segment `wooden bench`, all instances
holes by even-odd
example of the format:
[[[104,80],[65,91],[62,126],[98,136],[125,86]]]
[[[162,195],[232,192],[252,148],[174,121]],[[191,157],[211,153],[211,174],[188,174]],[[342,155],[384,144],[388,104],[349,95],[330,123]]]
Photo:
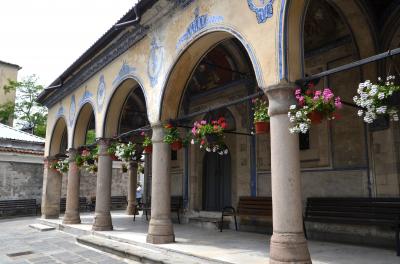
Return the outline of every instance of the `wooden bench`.
[[[271,197],[255,197],[243,196],[239,198],[238,205],[236,210],[231,206],[224,207],[222,211],[221,217],[220,232],[222,232],[223,226],[224,216],[233,216],[234,218],[236,231],[238,230],[237,221],[237,216],[248,216],[263,217],[272,218],[272,201]]]
[[[183,197],[181,196],[171,196],[171,212],[175,212],[177,213],[178,221],[179,225],[181,223],[180,220],[180,213],[183,208]],[[151,198],[150,196],[149,201],[147,204],[143,204],[137,205],[136,209],[135,210],[133,222],[134,220],[135,222],[136,214],[139,210],[142,210],[146,217],[146,220],[148,220],[148,215],[151,211]]]
[[[79,199],[79,203],[80,211],[90,211],[90,206],[87,201],[87,198],[85,197],[80,197]],[[65,197],[60,199],[60,212],[65,212],[66,208],[66,199]]]
[[[400,221],[400,198],[308,198],[305,213],[304,221],[341,224],[364,225],[369,225],[380,226],[394,229],[395,235],[396,251],[398,256],[400,256],[400,243],[399,239]],[[305,235],[307,236],[305,225],[304,226]]]
[[[24,216],[28,211],[30,214],[34,214],[37,215],[40,209],[40,205],[37,204],[35,199],[21,199],[17,200],[4,200],[0,201],[0,216],[9,215],[18,215],[22,213],[22,211]]]
[[[125,196],[112,196],[111,199],[111,209],[126,209],[127,204],[127,197]]]
[[[111,205],[110,209],[126,209],[127,203],[127,197],[125,196],[112,196],[111,199]],[[96,201],[96,197],[94,196],[95,197],[91,197],[91,203],[89,204],[90,210],[90,211],[94,211],[95,209]]]

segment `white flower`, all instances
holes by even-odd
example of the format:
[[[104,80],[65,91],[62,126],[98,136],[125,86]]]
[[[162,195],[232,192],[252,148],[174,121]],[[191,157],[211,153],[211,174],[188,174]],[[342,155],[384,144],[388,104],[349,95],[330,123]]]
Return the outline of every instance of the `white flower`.
[[[374,96],[378,91],[377,85],[373,85],[369,93],[370,96]]]
[[[228,153],[228,149],[225,149],[224,152],[225,155],[229,154]]]
[[[381,93],[378,93],[378,99],[382,100],[383,99],[385,98],[385,94],[383,92],[379,92]]]
[[[295,110],[296,109],[296,105],[290,105],[290,110]]]
[[[195,145],[195,142],[193,138],[191,141],[192,146],[194,143]]]
[[[207,152],[211,152],[211,150],[208,146],[206,149]]]
[[[292,123],[296,121],[296,118],[292,116],[291,116],[289,120],[291,121],[289,122],[293,122]]]
[[[364,111],[362,110],[358,110],[357,115],[361,117],[363,115]]]
[[[376,110],[376,111],[378,114],[382,114],[386,113],[387,107],[388,106],[380,106],[382,107],[378,107]]]
[[[297,113],[296,111],[296,117],[299,118],[300,118],[302,114],[299,110]]]

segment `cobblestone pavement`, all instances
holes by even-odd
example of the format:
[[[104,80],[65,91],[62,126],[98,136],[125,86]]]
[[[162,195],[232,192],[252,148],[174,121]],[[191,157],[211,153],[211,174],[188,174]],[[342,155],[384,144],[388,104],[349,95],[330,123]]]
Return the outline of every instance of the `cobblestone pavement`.
[[[35,218],[26,217],[24,218],[10,219],[0,220],[0,264],[21,264],[25,263],[44,264],[62,263],[69,264],[75,263],[80,264],[94,263],[99,264],[107,264],[138,263],[131,261],[125,260],[112,255],[94,250],[80,245],[76,243],[75,237],[66,233],[54,230],[52,231],[41,232],[28,227],[28,225],[35,222]]]

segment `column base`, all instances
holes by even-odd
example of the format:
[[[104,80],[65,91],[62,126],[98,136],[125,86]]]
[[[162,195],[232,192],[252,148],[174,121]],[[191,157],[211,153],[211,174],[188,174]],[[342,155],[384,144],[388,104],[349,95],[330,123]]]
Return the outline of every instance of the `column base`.
[[[276,233],[274,232],[271,238],[270,247],[270,264],[279,264],[290,263],[307,264],[312,263],[308,249],[306,240],[303,233]]]
[[[95,231],[109,231],[113,230],[112,221],[110,213],[105,213],[107,214],[96,214],[94,218],[94,223],[92,227],[92,230]]]
[[[59,219],[59,214],[42,214],[41,217],[43,219]]]
[[[135,212],[136,204],[128,204],[125,212],[126,212],[127,215],[133,215]]]
[[[80,224],[81,222],[79,211],[66,211],[63,220],[63,224]]]
[[[149,243],[156,244],[162,244],[171,243],[175,242],[175,238],[173,230],[173,226],[171,220],[169,219],[157,219],[151,218],[149,225],[149,229],[146,241]]]

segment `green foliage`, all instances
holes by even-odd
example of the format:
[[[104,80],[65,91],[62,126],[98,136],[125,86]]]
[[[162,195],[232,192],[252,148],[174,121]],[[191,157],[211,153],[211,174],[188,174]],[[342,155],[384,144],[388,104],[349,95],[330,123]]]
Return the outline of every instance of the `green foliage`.
[[[14,108],[12,112],[10,102],[0,106],[0,121],[3,122],[11,117],[17,118],[17,123],[25,127],[32,127],[34,134],[41,137],[45,137],[47,117],[47,109],[36,102],[36,99],[43,90],[43,86],[38,84],[37,85],[38,77],[34,75],[32,75],[25,78],[21,81],[16,81],[8,80],[8,84],[4,86],[4,90],[7,94],[12,91],[16,91],[17,97]]]
[[[4,104],[0,105],[0,123],[7,124],[8,124],[9,120],[14,116],[14,103],[12,102],[7,102]]]
[[[269,118],[268,111],[268,107],[265,100],[263,100],[258,98],[253,100],[254,108],[253,107],[254,113],[254,123],[259,122],[269,122],[270,116]]]
[[[177,141],[182,141],[180,137],[180,132],[179,134],[178,128],[174,127],[170,124],[168,124],[164,126],[165,134],[164,138],[164,142],[168,144],[171,144]]]
[[[85,144],[88,145],[92,144],[96,142],[96,134],[94,129],[91,129],[87,131],[86,135]]]

